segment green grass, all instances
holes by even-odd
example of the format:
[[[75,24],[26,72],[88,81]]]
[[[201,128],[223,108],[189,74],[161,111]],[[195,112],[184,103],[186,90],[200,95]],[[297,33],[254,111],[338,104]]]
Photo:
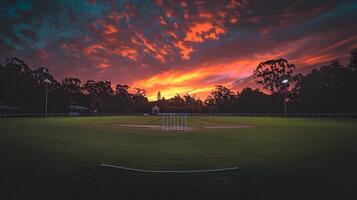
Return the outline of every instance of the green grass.
[[[170,135],[160,130],[118,127],[114,124],[161,124],[160,118],[152,117],[123,116],[119,117],[69,118],[56,118],[0,119],[1,181],[1,199],[178,199],[330,199],[356,199],[355,184],[357,176],[357,120],[343,119],[300,119],[237,117],[189,117],[189,126],[195,129],[185,134]],[[217,173],[189,174],[149,174],[132,172],[98,166],[102,163],[156,170],[182,170],[207,169],[239,166],[241,170]],[[224,126],[227,125],[253,125],[255,128],[233,129],[205,129],[204,126]]]

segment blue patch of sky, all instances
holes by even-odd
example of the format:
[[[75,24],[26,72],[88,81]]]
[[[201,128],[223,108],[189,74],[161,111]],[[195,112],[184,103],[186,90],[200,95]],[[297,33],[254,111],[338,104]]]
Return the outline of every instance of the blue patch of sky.
[[[31,29],[37,33],[39,38],[37,42],[31,42],[25,38],[21,34],[17,34],[23,41],[27,41],[24,43],[26,44],[16,45],[16,48],[20,50],[41,48],[45,48],[47,41],[51,41],[62,38],[68,39],[76,37],[85,34],[85,35],[89,34],[86,28],[83,28],[83,24],[90,23],[97,19],[102,17],[106,14],[109,9],[109,5],[106,3],[100,3],[92,4],[85,1],[73,1],[65,0],[57,3],[61,8],[60,12],[50,14],[41,19],[37,19],[36,22],[28,25],[20,24],[15,26],[15,32],[18,33],[23,29]],[[67,16],[68,12],[74,12],[75,16],[79,16],[78,21],[73,21]],[[31,9],[31,6],[24,4],[21,8]]]
[[[351,19],[357,19],[356,15],[357,7],[357,2],[353,2],[355,3],[350,3],[339,6],[321,15],[316,17],[311,20],[304,23],[302,25],[312,26],[323,23],[329,22],[332,20],[339,19],[337,18],[343,17],[343,19],[348,20],[347,16],[354,17]]]
[[[32,9],[32,3],[28,1],[21,1],[17,4],[19,9],[22,10],[26,10],[24,11]]]
[[[0,16],[9,17],[14,17],[18,16],[17,14],[17,10],[27,11],[31,9],[32,9],[32,4],[31,2],[22,0],[23,1],[18,1],[15,6],[9,7],[5,7],[1,6],[0,9]]]
[[[26,24],[18,24],[14,26],[14,34],[21,39],[21,43],[14,45],[18,50],[26,50],[30,47],[34,48],[38,48],[37,43],[34,41],[28,38],[21,33],[22,30],[27,29],[28,29],[28,25]]]
[[[91,16],[96,18],[101,17],[108,11],[110,10],[110,4],[109,6],[108,2],[99,2],[99,1],[96,3],[95,4],[87,2],[86,0],[75,0],[77,1],[69,0],[64,0],[60,1],[61,6],[62,5],[65,5],[71,8],[76,12],[79,13],[87,13]]]
[[[157,8],[151,1],[144,0],[140,1],[131,1],[136,4],[136,8],[137,7],[140,14],[142,16],[146,19],[148,19],[152,16],[158,14],[157,11],[159,11],[155,8]]]
[[[328,31],[335,30],[340,26],[345,28],[346,24],[353,26],[357,21],[356,13],[357,7],[357,2],[353,3],[349,3],[343,4],[332,9],[324,13],[309,20],[305,20],[304,22],[295,25],[284,30],[280,30],[271,35],[271,39],[276,40],[288,40],[294,38],[298,38],[302,36],[305,36],[310,33],[319,32],[324,32]]]

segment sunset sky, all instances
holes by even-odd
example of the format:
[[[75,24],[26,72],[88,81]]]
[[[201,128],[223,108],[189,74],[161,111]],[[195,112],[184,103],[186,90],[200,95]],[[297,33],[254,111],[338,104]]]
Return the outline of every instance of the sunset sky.
[[[351,50],[357,47],[357,1],[299,0],[238,0],[216,1],[134,0],[130,1],[122,0],[97,1],[93,0],[39,1],[13,1],[1,0],[0,13],[0,62],[4,63],[6,58],[17,56],[33,67],[47,67],[56,79],[60,80],[65,77],[78,77],[84,82],[89,79],[111,81],[113,85],[120,83],[148,90],[149,99],[154,100],[158,91],[166,98],[172,97],[177,93],[182,94],[187,93],[205,98],[214,85],[221,84],[237,91],[247,86],[256,87],[251,77],[253,71],[260,61],[284,57],[297,66],[297,71],[303,73],[335,59],[345,62]]]

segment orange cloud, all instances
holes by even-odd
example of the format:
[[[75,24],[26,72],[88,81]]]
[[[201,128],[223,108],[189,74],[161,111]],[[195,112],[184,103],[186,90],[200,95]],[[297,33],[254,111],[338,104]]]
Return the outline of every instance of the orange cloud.
[[[149,50],[153,52],[156,52],[156,49],[153,43],[152,43],[148,40],[142,35],[139,35],[139,37],[143,43],[145,47]]]
[[[225,33],[225,30],[222,28],[209,22],[204,22],[206,23],[197,23],[192,26],[186,34],[186,37],[183,39],[186,41],[194,42],[199,43],[197,42],[202,42],[207,39],[218,39],[219,37],[219,35],[221,35]]]
[[[115,20],[117,22],[121,21],[120,20],[123,16],[123,14],[116,12],[112,11],[114,12],[109,13],[108,18],[111,19]]]
[[[98,67],[102,69],[104,69],[108,67],[109,67],[109,60],[107,59],[102,59],[99,64]]]
[[[166,16],[170,18],[174,16],[173,15],[174,13],[172,9],[168,8],[166,11]]]
[[[165,19],[161,16],[160,15],[159,20],[160,24],[163,26],[167,26],[168,24]]]
[[[165,63],[166,61],[165,57],[163,55],[159,54],[155,54],[154,57],[154,58],[160,62],[161,63]]]
[[[192,48],[187,46],[183,44],[184,43],[180,41],[174,44],[176,48],[177,47],[179,49],[183,59],[187,59],[191,58],[189,56],[192,51],[193,53],[193,49]]]
[[[119,31],[117,27],[115,25],[107,23],[106,21],[99,19],[101,20],[96,20],[95,24],[96,24],[100,25],[103,29],[104,30],[99,29],[99,30],[95,27],[96,30],[102,32],[107,35],[110,34],[117,33]],[[108,17],[109,18],[113,18],[111,19],[117,20],[117,19],[119,20],[121,16],[119,14],[115,13],[110,13]]]
[[[105,49],[102,45],[98,44],[94,44],[84,49],[84,54],[88,55],[98,52],[100,50],[105,50]]]
[[[212,19],[213,18],[213,14],[212,14],[208,12],[201,12],[203,13],[199,13],[199,17],[201,18]]]
[[[138,45],[141,43],[135,38],[137,37],[131,37],[130,40],[133,44]]]
[[[158,6],[162,6],[163,4],[163,0],[155,0],[155,2]]]
[[[158,48],[157,48],[155,44],[151,41],[147,39],[141,34],[137,37],[139,37],[146,49],[145,48],[144,52],[151,54],[155,59],[161,63],[165,63],[166,61],[165,55],[169,54],[168,53],[169,46],[167,45],[162,46],[164,47]]]
[[[136,49],[132,49],[126,48],[128,49],[116,49],[112,52],[115,54],[120,55],[124,57],[129,58],[131,60],[137,60],[138,53],[137,53]]]
[[[238,18],[236,16],[232,16],[229,20],[230,23],[232,24],[236,24],[238,22]]]
[[[229,2],[230,3],[226,5],[226,8],[229,9],[235,9],[239,7],[240,5],[236,0],[232,0]]]
[[[118,31],[118,29],[113,25],[109,24],[105,24],[104,26],[105,30],[104,33],[107,34],[111,34],[119,32]]]
[[[172,38],[177,39],[178,37],[176,33],[172,31],[168,31],[167,34],[172,37]]]
[[[220,17],[225,18],[226,17],[228,13],[223,11],[219,11],[218,14]]]
[[[321,63],[326,63],[340,58],[342,56],[340,55],[332,54],[331,52],[331,54],[315,55],[313,55],[303,58],[299,61],[301,64],[308,65],[313,65]],[[344,56],[346,55],[341,55]]]
[[[186,8],[188,6],[187,2],[183,1],[180,1],[180,5],[184,8]]]
[[[100,68],[106,68],[110,65],[107,63],[101,63],[97,66]]]
[[[185,20],[189,19],[189,16],[188,11],[184,11],[184,19],[187,19]]]

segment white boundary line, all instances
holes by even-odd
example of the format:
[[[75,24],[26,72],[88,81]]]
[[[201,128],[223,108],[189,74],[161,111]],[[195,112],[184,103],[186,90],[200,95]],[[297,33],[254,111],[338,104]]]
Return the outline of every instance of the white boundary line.
[[[200,173],[215,172],[228,171],[233,170],[237,170],[239,169],[237,166],[228,168],[215,169],[199,170],[189,170],[185,171],[173,170],[164,171],[156,170],[148,170],[132,168],[125,167],[113,165],[107,164],[100,164],[100,166],[104,167],[108,167],[120,169],[131,171],[139,172],[154,173]]]

